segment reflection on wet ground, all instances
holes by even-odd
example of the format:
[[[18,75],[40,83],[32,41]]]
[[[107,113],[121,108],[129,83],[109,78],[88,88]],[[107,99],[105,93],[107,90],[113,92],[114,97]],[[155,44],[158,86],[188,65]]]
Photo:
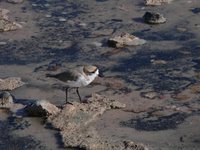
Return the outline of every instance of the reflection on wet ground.
[[[13,134],[13,132],[19,130],[23,130],[29,126],[30,126],[28,122],[29,121],[25,121],[21,118],[22,119],[18,118],[18,119],[11,117],[10,117],[6,120],[0,120],[0,144],[0,149],[5,150],[21,149],[22,150],[29,149],[33,150],[34,149],[43,150],[47,150],[41,143],[41,142],[36,139],[33,138],[35,137],[30,136],[26,136],[20,137],[16,135]],[[1,110],[1,117],[3,116],[5,112],[2,112]],[[22,122],[24,123],[19,123]]]
[[[32,71],[37,74],[43,66],[49,67],[49,64],[63,68],[83,64],[95,64],[99,66],[108,77],[110,75],[118,77],[126,83],[128,91],[124,92],[110,88],[103,88],[97,92],[105,94],[111,93],[124,95],[125,97],[132,92],[146,92],[153,91],[162,96],[151,100],[139,97],[137,101],[128,100],[127,103],[137,103],[141,100],[147,102],[152,103],[151,109],[143,110],[147,112],[136,113],[134,118],[127,117],[120,119],[119,126],[131,128],[141,131],[153,131],[157,132],[170,129],[176,129],[188,118],[194,115],[199,115],[200,108],[198,87],[190,87],[200,82],[198,77],[200,60],[199,26],[196,21],[199,16],[199,9],[194,6],[200,2],[196,1],[189,6],[186,0],[175,2],[171,4],[154,8],[148,7],[141,9],[141,2],[124,1],[116,0],[76,1],[68,0],[64,2],[61,0],[29,0],[20,5],[20,10],[15,9],[21,14],[36,14],[33,21],[40,32],[27,38],[25,33],[23,39],[12,39],[11,33],[1,33],[0,40],[8,43],[0,46],[0,65],[22,65],[35,64]],[[19,144],[19,149],[46,149],[40,143],[30,137],[15,138],[10,135],[11,130],[10,127],[22,130],[31,125],[25,121],[22,126],[17,126],[15,121],[9,118],[7,121],[0,121],[1,133],[6,132],[5,134],[0,134],[0,136],[6,135],[6,137],[1,137],[1,142],[10,144],[0,145],[0,149],[5,149],[4,145],[9,145],[11,150],[10,141],[14,141],[12,146]],[[114,49],[107,46],[106,41],[112,35],[120,32],[127,32],[135,35],[148,41],[146,45],[118,49]],[[163,12],[169,18],[166,24],[158,25],[146,25],[140,18],[146,10],[151,10],[151,9]],[[1,2],[2,6],[6,6],[11,9],[13,4],[6,4],[6,2]],[[184,8],[184,16],[177,10]],[[37,65],[45,61],[45,65]],[[93,33],[98,30],[101,34]],[[17,35],[17,30],[12,33]],[[29,145],[23,144],[25,142],[30,143]],[[183,95],[178,97],[179,92]],[[193,143],[198,145],[199,141]],[[170,108],[163,107],[168,105]],[[158,110],[161,105],[162,109]],[[106,33],[111,29],[110,33]]]

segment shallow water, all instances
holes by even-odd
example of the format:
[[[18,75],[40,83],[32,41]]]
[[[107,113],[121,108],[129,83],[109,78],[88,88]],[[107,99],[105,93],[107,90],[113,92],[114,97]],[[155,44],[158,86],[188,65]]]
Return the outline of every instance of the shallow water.
[[[28,0],[21,4],[11,4],[4,1],[0,1],[0,8],[10,9],[10,18],[23,23],[23,29],[15,31],[0,33],[0,40],[8,43],[5,45],[0,45],[0,77],[13,76],[18,76],[28,83],[28,84],[11,92],[18,100],[42,99],[46,99],[57,105],[64,104],[64,92],[51,86],[51,81],[45,79],[44,75],[47,70],[48,64],[64,69],[83,64],[93,64],[97,65],[106,77],[111,76],[117,77],[124,81],[125,84],[123,89],[117,89],[100,85],[91,85],[80,90],[84,98],[94,92],[115,98],[127,104],[127,111],[113,111],[106,113],[96,124],[97,131],[102,131],[102,136],[119,139],[132,139],[143,143],[154,149],[187,149],[196,150],[199,146],[200,129],[196,127],[198,126],[200,105],[198,92],[187,92],[190,86],[199,82],[198,72],[199,74],[200,52],[200,40],[199,8],[200,2],[197,0],[192,0],[191,3],[187,0],[179,0],[175,1],[170,4],[154,7],[145,7],[142,0],[133,1],[131,0],[99,0],[94,1],[86,0],[67,1],[57,0]],[[0,142],[4,143],[0,149],[5,149],[5,145],[12,142],[20,144],[10,145],[10,150],[16,145],[18,149],[63,149],[59,134],[55,131],[49,130],[44,128],[39,119],[25,118],[22,122],[18,122],[20,129],[16,129],[16,125],[9,121],[9,116],[5,116],[1,112],[0,116],[2,125],[0,130],[5,132],[6,138],[1,134]],[[107,39],[115,33],[127,32],[143,39],[147,40],[147,44],[141,46],[129,47],[118,49],[108,47],[106,43]],[[166,24],[154,25],[145,24],[141,18],[146,11],[157,11],[163,14],[167,19]],[[141,92],[155,91],[159,95],[154,99],[149,99],[142,96]],[[99,31],[105,34],[105,29],[114,29],[109,35],[96,35],[94,31]],[[176,94],[181,92],[191,98],[183,100],[176,98]],[[70,93],[70,99],[77,99],[75,92]],[[166,62],[163,64],[155,63],[158,59]],[[95,45],[94,42],[101,43],[102,46]],[[39,130],[41,132],[34,134]],[[25,140],[28,144],[28,148]]]

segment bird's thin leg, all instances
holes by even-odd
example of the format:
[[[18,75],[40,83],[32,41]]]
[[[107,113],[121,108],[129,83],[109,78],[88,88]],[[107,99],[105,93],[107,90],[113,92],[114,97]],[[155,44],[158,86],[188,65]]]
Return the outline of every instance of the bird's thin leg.
[[[65,89],[66,95],[66,103],[68,103],[68,88]]]
[[[68,102],[68,88],[69,90],[68,86],[65,90],[66,94],[66,104],[69,104],[74,105],[72,103]]]
[[[78,91],[79,87],[78,88],[77,86],[76,91],[79,97],[80,102],[82,102],[81,97],[79,93],[79,89]]]

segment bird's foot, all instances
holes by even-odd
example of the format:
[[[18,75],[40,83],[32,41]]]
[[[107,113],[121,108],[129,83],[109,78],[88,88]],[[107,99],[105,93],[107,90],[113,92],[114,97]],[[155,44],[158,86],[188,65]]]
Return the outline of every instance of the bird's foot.
[[[72,105],[74,104],[72,103],[67,101],[66,104],[67,106],[67,104]]]
[[[81,103],[85,103],[88,104],[90,102],[87,100],[82,100]]]

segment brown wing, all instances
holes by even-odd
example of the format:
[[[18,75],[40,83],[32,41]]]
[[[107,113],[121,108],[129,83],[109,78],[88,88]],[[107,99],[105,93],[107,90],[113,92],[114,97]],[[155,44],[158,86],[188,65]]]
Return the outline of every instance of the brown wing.
[[[77,75],[76,77],[75,73],[68,71],[67,71],[54,75],[49,75],[48,73],[47,77],[50,77],[55,78],[64,82],[70,81],[74,81],[77,80]]]

